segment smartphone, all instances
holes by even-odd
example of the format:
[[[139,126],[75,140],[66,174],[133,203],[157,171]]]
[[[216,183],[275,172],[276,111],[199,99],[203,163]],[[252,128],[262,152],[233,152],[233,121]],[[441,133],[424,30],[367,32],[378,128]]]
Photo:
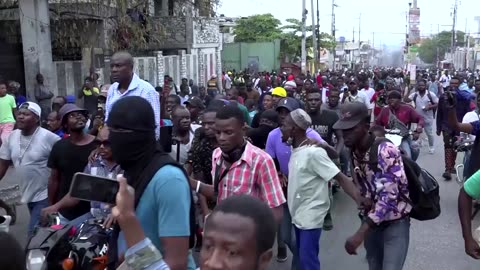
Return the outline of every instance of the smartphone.
[[[103,177],[96,176],[83,173],[76,173],[73,178],[72,183],[70,187],[70,195],[75,198],[80,200],[100,202],[110,204],[115,204],[116,199],[116,195],[119,189],[119,184],[116,180]]]

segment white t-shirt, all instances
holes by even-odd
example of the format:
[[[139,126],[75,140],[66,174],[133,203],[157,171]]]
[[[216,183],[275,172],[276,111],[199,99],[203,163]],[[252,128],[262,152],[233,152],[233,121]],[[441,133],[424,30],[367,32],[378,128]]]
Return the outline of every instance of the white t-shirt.
[[[399,77],[400,78],[394,78],[395,84],[398,88],[399,87],[402,86],[403,82],[403,78]]]
[[[415,102],[415,108],[417,112],[418,113],[423,116],[425,121],[431,123],[432,123],[434,118],[434,114],[433,110],[425,111],[422,109],[433,102],[433,104],[438,104],[439,100],[437,96],[433,92],[429,91],[431,99],[428,96],[427,92],[425,93],[423,97],[421,97],[419,93],[415,92],[410,94],[408,98],[413,101]],[[417,96],[415,100],[414,99],[415,95]]]
[[[345,103],[349,103],[358,102],[364,103],[367,107],[367,108],[371,109],[371,105],[370,100],[366,94],[365,92],[359,91],[358,91],[356,96],[352,96],[351,94],[345,99]],[[340,96],[340,101],[344,100],[343,99],[344,93],[341,93]]]
[[[444,88],[448,87],[451,79],[450,75],[446,76],[447,75],[443,74],[440,79],[439,81],[441,84],[443,88]]]
[[[478,121],[480,120],[480,116],[479,115],[476,111],[472,111],[465,114],[462,120],[462,123],[469,123],[473,122]],[[476,136],[472,135],[469,135],[469,138],[473,140],[475,140]]]
[[[330,202],[328,182],[340,172],[338,168],[327,155],[326,151],[322,148],[311,146],[303,146],[292,150],[292,152],[289,163],[289,172],[288,179],[289,179],[287,200],[290,213],[292,217],[292,223],[297,227],[304,230],[322,228],[324,219],[330,207]]]
[[[48,195],[47,188],[51,170],[47,166],[48,159],[53,146],[56,142],[60,140],[59,136],[43,128],[39,127],[35,134],[28,136],[22,136],[20,130],[14,130],[8,138],[2,145],[0,149],[0,158],[6,160],[11,160],[15,168],[14,174],[19,181],[22,193],[21,203],[36,202],[47,199]]]
[[[186,144],[180,144],[180,149],[179,162],[182,166],[183,165],[187,162],[188,156],[188,152],[190,151],[192,142],[194,138],[195,130],[199,128],[201,126],[196,124],[191,124],[191,126],[189,138],[189,142]],[[176,160],[177,156],[177,145],[172,145],[172,151],[170,152],[170,156],[174,159]]]
[[[185,97],[183,97],[179,95],[180,100],[180,104],[183,106],[186,106],[184,103],[189,100],[189,95],[185,95]]]
[[[225,84],[225,89],[227,90],[231,89],[232,85],[232,81],[230,77],[227,75],[224,76]]]
[[[327,103],[327,92],[329,92],[329,89],[327,87],[323,87],[321,92],[322,94],[322,103]]]
[[[368,88],[370,89],[362,89],[361,92],[365,93],[367,95],[370,106],[368,106],[369,109],[373,109],[374,108],[374,104],[375,103],[371,102],[373,95],[374,97],[375,91],[373,88]]]

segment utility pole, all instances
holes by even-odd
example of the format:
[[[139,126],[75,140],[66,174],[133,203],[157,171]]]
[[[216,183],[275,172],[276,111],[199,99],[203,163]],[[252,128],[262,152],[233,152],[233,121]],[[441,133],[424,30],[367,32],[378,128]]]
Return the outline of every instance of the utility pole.
[[[453,13],[452,33],[451,45],[451,49],[452,59],[455,49],[455,45],[456,35],[455,31],[457,16],[457,14],[458,0],[455,0],[455,3]]]
[[[355,27],[353,27],[352,34],[352,43],[356,42],[355,41]]]
[[[469,47],[470,49],[470,40],[469,33],[468,35],[465,31],[465,36],[467,40],[466,41],[466,45],[467,47],[465,51],[466,51],[465,56],[466,60],[465,58],[465,69],[469,68],[470,66]]]
[[[306,52],[306,17],[307,13],[306,8],[306,0],[302,0],[302,33],[301,52],[301,67],[302,73],[306,73],[306,57],[307,59]]]
[[[336,0],[332,0],[332,11],[331,33],[334,40],[334,41],[336,40],[335,35],[335,12],[334,10],[336,6],[335,1]],[[335,71],[336,67],[336,48],[337,47],[333,48],[333,53],[332,51],[333,59],[333,71]]]
[[[359,25],[358,36],[359,46],[361,42],[361,14],[360,12],[359,19]]]
[[[317,41],[317,37],[315,23],[314,1],[315,0],[311,0],[311,4],[312,22],[312,46],[314,54],[314,66],[313,64],[314,69],[312,73],[315,74],[315,73],[317,69],[317,65],[319,58],[318,59]]]

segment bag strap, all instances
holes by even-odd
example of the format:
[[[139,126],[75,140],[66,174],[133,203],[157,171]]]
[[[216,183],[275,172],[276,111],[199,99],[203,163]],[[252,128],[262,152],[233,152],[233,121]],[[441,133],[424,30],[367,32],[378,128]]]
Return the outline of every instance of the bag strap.
[[[380,171],[380,169],[378,167],[378,153],[380,144],[384,143],[385,142],[392,142],[388,139],[383,137],[377,137],[373,142],[370,148],[369,153],[369,165],[370,167],[375,173]]]
[[[232,163],[228,164],[225,168],[221,174],[220,173],[222,169],[223,162],[223,158],[222,157],[220,163],[217,163],[217,168],[216,166],[214,178],[213,180],[214,190],[215,197],[216,196],[218,195],[219,185],[219,184],[223,178],[227,175],[232,165]]]
[[[188,174],[184,168],[180,164],[170,157],[169,153],[163,152],[157,152],[152,160],[143,171],[141,174],[140,179],[143,177],[148,177],[152,178],[157,173],[159,169],[167,165],[170,165],[180,169],[183,173],[187,182],[188,186],[190,186]],[[195,209],[194,200],[191,192],[189,192],[190,196],[190,208],[189,213],[190,229],[189,248],[193,248],[195,245],[195,225],[196,221],[195,216]],[[135,187],[136,199],[135,206],[138,206],[139,201],[142,195],[146,189],[149,183]]]

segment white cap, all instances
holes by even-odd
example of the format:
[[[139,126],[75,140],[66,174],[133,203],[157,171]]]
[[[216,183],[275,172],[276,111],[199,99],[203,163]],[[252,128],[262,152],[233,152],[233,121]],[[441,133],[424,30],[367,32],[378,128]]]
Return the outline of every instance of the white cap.
[[[39,117],[41,117],[41,109],[39,105],[33,102],[24,102],[26,103],[22,103],[19,108],[20,109],[24,108],[27,109]]]
[[[294,123],[303,130],[306,130],[311,126],[312,122],[311,117],[302,109],[297,109],[289,113]]]

